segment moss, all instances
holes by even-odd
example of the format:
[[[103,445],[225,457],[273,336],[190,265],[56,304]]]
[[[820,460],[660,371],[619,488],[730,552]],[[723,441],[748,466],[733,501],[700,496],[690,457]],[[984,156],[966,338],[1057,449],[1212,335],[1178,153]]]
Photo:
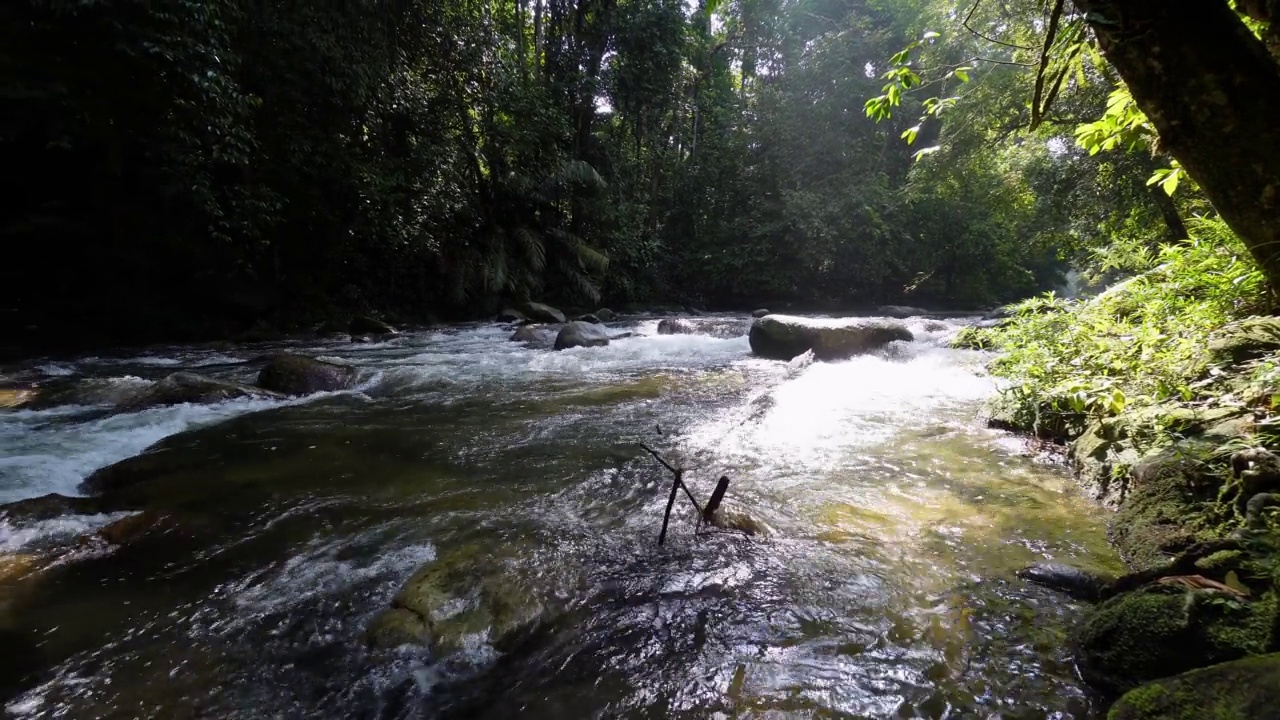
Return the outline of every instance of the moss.
[[[1108,720],[1274,720],[1280,717],[1280,653],[1228,662],[1152,683],[1130,691],[1117,702],[1108,715]]]
[[[392,608],[374,618],[366,633],[366,640],[372,647],[389,648],[404,645],[426,645],[431,642],[432,636],[430,624],[422,616],[403,608]]]
[[[1135,465],[1131,471],[1126,495],[1113,523],[1112,537],[1119,550],[1132,564],[1140,568],[1149,568],[1158,565],[1200,538],[1194,528],[1196,515],[1212,498],[1216,481],[1209,463],[1214,448],[1210,444],[1188,441],[1151,452]]]
[[[1218,593],[1202,591],[1186,591],[1171,587],[1150,586],[1113,598],[1092,610],[1077,634],[1081,674],[1092,685],[1107,694],[1119,694],[1150,681],[1179,674],[1203,666],[1265,652],[1273,647],[1276,615],[1276,597],[1271,593],[1255,602],[1240,601]]]
[[[1245,554],[1238,550],[1224,550],[1212,554],[1196,562],[1196,569],[1217,576],[1239,568],[1245,564]]]

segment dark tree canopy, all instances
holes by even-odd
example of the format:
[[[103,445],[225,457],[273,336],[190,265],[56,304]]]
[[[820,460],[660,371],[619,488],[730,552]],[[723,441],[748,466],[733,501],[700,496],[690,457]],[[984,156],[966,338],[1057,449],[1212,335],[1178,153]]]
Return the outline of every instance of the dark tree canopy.
[[[1049,116],[1029,131],[1027,69],[979,59],[985,41],[957,32],[931,50],[931,62],[956,71],[937,93],[961,92],[963,101],[916,124],[919,99],[901,99],[911,110],[877,124],[862,106],[880,91],[892,56],[927,30],[959,23],[950,4],[925,0],[739,0],[691,5],[679,0],[485,0],[348,3],[22,0],[0,8],[0,144],[6,157],[0,231],[11,267],[0,298],[9,344],[35,346],[78,336],[113,342],[235,336],[256,328],[300,329],[346,313],[373,313],[410,321],[485,316],[507,302],[538,298],[574,306],[662,302],[724,307],[786,302],[816,309],[887,303],[975,307],[996,304],[1055,287],[1069,267],[1117,238],[1147,245],[1186,235],[1180,219],[1209,199],[1270,268],[1276,243],[1274,163],[1280,79],[1260,40],[1219,3],[1079,0],[1067,19],[1088,24],[1171,152],[1204,189],[1171,198],[1145,185],[1162,158],[1083,152],[1071,138],[1076,126],[1101,115],[1118,78],[1097,69],[1058,98]],[[971,22],[1013,27],[1035,48],[1042,7],[980,7]]]

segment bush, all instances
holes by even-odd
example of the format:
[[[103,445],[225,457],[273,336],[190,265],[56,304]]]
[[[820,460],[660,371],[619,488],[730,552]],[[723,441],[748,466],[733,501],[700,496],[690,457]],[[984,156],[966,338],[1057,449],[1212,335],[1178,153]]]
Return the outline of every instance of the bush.
[[[1130,256],[1135,275],[1092,298],[1072,302],[1049,295],[1020,303],[1011,322],[987,332],[989,341],[1003,352],[992,364],[992,372],[1008,380],[1000,401],[1025,429],[1040,431],[1048,425],[1055,436],[1070,437],[1079,433],[1089,418],[1117,415],[1127,407],[1152,405],[1172,400],[1186,402],[1208,398],[1207,386],[1196,382],[1204,366],[1204,354],[1211,332],[1234,319],[1259,311],[1266,296],[1263,278],[1239,240],[1217,218],[1194,221],[1193,240]]]

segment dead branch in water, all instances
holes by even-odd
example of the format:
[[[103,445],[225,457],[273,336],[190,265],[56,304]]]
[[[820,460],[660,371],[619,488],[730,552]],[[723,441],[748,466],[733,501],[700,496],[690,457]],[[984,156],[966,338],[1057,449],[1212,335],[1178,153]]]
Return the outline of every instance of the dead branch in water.
[[[637,443],[640,447],[651,455],[674,476],[671,491],[664,515],[662,527],[658,542],[659,546],[664,545],[671,513],[681,488],[698,513],[698,525],[695,529],[696,534],[704,521],[710,523],[711,514],[720,506],[727,488],[729,481],[727,477],[722,477],[711,500],[705,508],[701,505],[688,487],[683,481],[684,470],[673,466],[655,450],[644,443]]]

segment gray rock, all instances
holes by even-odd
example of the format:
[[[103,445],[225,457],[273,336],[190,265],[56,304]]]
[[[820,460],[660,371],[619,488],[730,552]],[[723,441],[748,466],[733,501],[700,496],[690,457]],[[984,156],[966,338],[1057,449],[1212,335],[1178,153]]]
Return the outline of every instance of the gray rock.
[[[762,308],[756,310],[752,312],[752,318],[761,318],[772,313],[767,309]]]
[[[587,313],[580,316],[575,319],[578,321],[585,322],[595,324],[601,324],[601,319],[596,315],[591,313]]]
[[[521,325],[508,339],[513,342],[521,342],[548,347],[553,344],[556,334],[555,329],[540,325],[535,324]]]
[[[554,346],[557,351],[575,347],[582,347],[605,346],[609,344],[610,338],[607,329],[602,325],[578,321],[574,321],[565,325],[557,335]]]
[[[559,310],[544,304],[533,302],[528,302],[521,308],[527,318],[535,322],[554,323],[566,323],[566,316]]]
[[[615,320],[617,316],[615,312],[608,308],[601,308],[593,314],[603,322],[609,322]]]
[[[258,376],[258,387],[287,395],[304,395],[319,392],[336,391],[350,388],[355,383],[358,373],[355,367],[292,354],[281,354],[270,357]]]
[[[517,310],[510,308],[506,308],[496,316],[495,321],[502,323],[515,323],[524,321],[527,319],[524,314]]]
[[[749,334],[751,349],[757,356],[774,359],[789,360],[810,350],[819,361],[838,360],[877,350],[895,341],[911,341],[914,336],[906,327],[896,322],[863,318],[841,319],[815,319],[778,315],[769,315],[753,321]]]

